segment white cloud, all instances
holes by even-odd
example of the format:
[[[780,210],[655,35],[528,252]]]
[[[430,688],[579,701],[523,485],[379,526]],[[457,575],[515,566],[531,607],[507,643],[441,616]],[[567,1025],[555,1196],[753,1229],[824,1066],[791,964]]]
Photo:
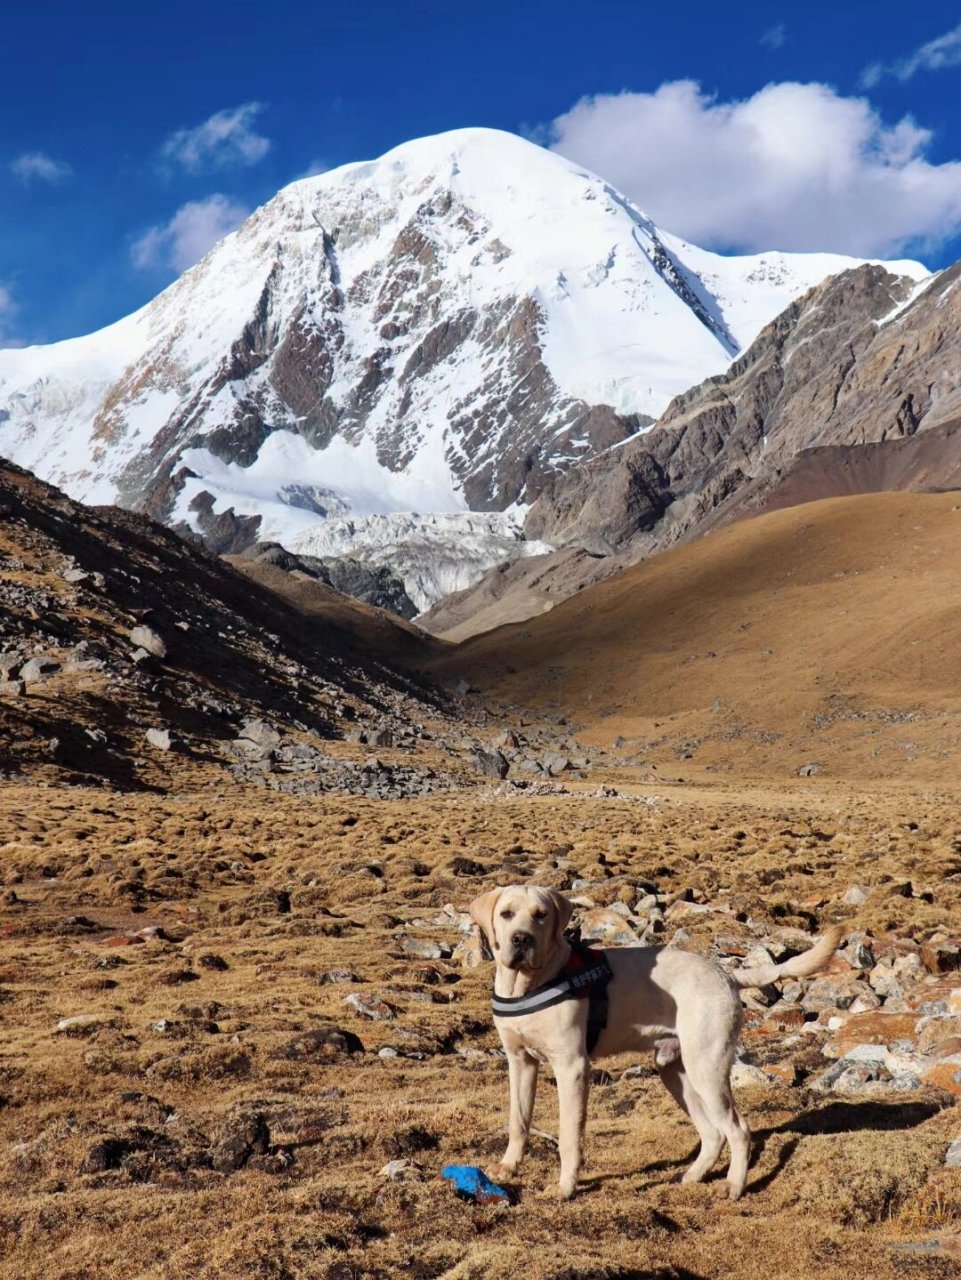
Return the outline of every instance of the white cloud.
[[[17,316],[19,309],[10,286],[0,282],[0,346],[22,346],[22,342],[13,336],[9,328],[10,324]]]
[[[764,31],[760,37],[759,43],[774,50],[782,48],[786,42],[787,35],[785,23],[781,22],[774,25]]]
[[[249,214],[250,210],[219,192],[201,201],[189,202],[180,207],[166,224],[151,227],[131,245],[131,259],[138,269],[161,267],[183,272],[200,260],[216,243],[242,223]]]
[[[313,160],[303,173],[298,175],[298,179],[308,178],[321,175],[329,171],[329,165],[319,160]]]
[[[9,164],[10,170],[25,184],[35,180],[55,184],[71,176],[73,169],[67,162],[55,160],[40,151],[22,154]]]
[[[860,78],[860,85],[865,88],[873,88],[883,77],[890,76],[906,82],[920,71],[936,71],[961,65],[961,23],[951,30],[920,46],[910,54],[890,64],[876,62],[865,69]]]
[[[166,139],[161,148],[162,159],[169,164],[180,166],[191,172],[198,172],[210,168],[222,168],[235,165],[248,166],[258,163],[272,146],[269,139],[255,132],[253,127],[256,117],[263,109],[262,104],[252,102],[215,113],[195,128],[179,130]]]
[[[772,83],[744,101],[722,102],[705,95],[694,81],[667,82],[653,93],[624,93],[584,99],[552,123],[552,148],[602,175],[648,212],[662,226],[705,246],[754,252],[768,249],[837,251],[870,257],[934,248],[961,231],[961,162],[931,163],[924,154],[933,135],[908,117],[889,127],[867,99],[843,97],[826,84]]]

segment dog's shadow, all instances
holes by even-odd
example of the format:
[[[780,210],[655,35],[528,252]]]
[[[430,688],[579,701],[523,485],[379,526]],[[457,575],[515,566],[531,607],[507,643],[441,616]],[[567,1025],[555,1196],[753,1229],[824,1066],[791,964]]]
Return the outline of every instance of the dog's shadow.
[[[754,1170],[763,1155],[770,1138],[779,1135],[792,1135],[779,1148],[774,1165],[761,1176],[750,1181],[746,1190],[753,1192],[764,1190],[777,1178],[787,1165],[802,1137],[870,1131],[901,1131],[915,1128],[943,1109],[937,1102],[917,1100],[903,1103],[886,1103],[882,1101],[845,1102],[837,1101],[799,1113],[777,1125],[756,1130],[752,1136],[752,1153],[750,1167]],[[634,1174],[641,1177],[673,1172],[677,1178],[693,1161],[699,1149],[696,1144],[686,1157],[653,1161],[637,1169]],[[623,1176],[602,1174],[583,1179],[582,1186],[589,1189],[600,1189],[605,1182]],[[714,1181],[724,1176],[724,1165],[719,1165],[705,1181]]]
[[[748,1190],[758,1192],[769,1186],[784,1169],[803,1137],[819,1135],[832,1135],[868,1131],[879,1132],[912,1130],[942,1110],[937,1102],[915,1100],[901,1103],[886,1103],[882,1101],[845,1102],[836,1101],[817,1108],[806,1110],[774,1126],[756,1131],[753,1136],[751,1168],[755,1167],[763,1154],[769,1139],[777,1135],[793,1135],[779,1148],[774,1166],[760,1177],[751,1181]]]

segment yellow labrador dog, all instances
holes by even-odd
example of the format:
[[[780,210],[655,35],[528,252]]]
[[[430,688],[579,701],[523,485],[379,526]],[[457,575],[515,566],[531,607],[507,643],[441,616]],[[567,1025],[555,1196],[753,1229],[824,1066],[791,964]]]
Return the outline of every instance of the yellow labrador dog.
[[[703,1180],[719,1157],[725,1138],[731,1151],[727,1177],[732,1200],[741,1197],[746,1181],[750,1152],[750,1130],[733,1103],[730,1076],[743,1016],[738,989],[764,986],[784,978],[811,975],[828,964],[840,941],[842,928],[832,926],[813,948],[787,962],[729,973],[700,955],[663,947],[622,947],[572,957],[587,967],[571,971],[572,947],[563,935],[574,908],[557,890],[512,885],[487,891],[470,904],[470,914],[485,934],[495,958],[494,1021],[508,1058],[510,1100],[509,1141],[496,1175],[505,1179],[515,1174],[526,1150],[532,1120],[539,1062],[548,1061],[556,1076],[559,1106],[560,1198],[573,1196],[581,1164],[591,1058],[651,1048],[664,1085],[694,1123],[700,1138],[700,1152],[682,1179],[690,1183]],[[606,1025],[599,1027],[583,991],[603,988],[607,1001]]]

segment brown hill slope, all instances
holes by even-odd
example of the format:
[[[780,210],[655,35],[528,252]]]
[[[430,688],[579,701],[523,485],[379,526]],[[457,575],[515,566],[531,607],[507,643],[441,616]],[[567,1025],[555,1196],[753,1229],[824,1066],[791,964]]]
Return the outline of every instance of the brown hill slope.
[[[228,555],[224,560],[252,581],[280,596],[305,617],[332,627],[366,653],[391,661],[425,659],[442,651],[444,644],[394,613],[352,598],[316,579],[265,561],[238,555]]]
[[[0,770],[82,781],[107,781],[118,787],[168,786],[176,772],[227,764],[247,719],[269,720],[258,758],[266,758],[283,732],[304,736],[293,751],[301,763],[324,742],[342,737],[363,722],[391,725],[395,732],[440,710],[438,698],[426,685],[373,659],[361,644],[368,619],[352,620],[347,600],[326,618],[307,612],[148,519],[111,508],[85,508],[24,471],[0,460]],[[149,743],[148,729],[170,732],[171,745]],[[145,639],[139,628],[146,627],[156,640]]]
[[[476,637],[433,664],[436,671],[464,673],[482,692],[511,703],[564,714],[585,724],[598,741],[627,734],[632,753],[660,765],[683,758],[685,776],[707,770],[784,773],[809,764],[857,776],[947,776],[961,761],[961,505],[954,494],[881,494],[823,501],[747,520],[639,564],[555,607],[550,613]]]

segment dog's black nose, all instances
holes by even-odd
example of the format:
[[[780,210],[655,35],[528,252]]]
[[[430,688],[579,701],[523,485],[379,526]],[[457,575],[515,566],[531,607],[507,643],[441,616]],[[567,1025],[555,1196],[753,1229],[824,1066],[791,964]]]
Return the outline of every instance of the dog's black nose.
[[[511,942],[514,948],[520,950],[532,946],[534,942],[533,936],[529,933],[521,931],[511,934]]]

